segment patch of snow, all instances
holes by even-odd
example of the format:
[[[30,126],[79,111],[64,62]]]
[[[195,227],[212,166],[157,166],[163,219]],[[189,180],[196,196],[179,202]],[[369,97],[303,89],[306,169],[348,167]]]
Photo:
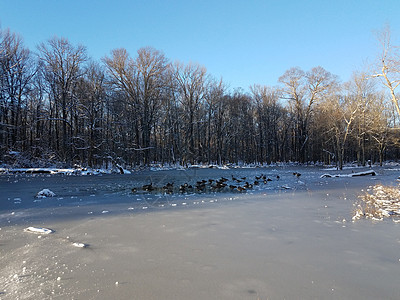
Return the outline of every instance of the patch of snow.
[[[77,242],[72,243],[73,246],[80,248],[85,248],[89,246],[88,244]]]
[[[54,230],[48,228],[40,227],[29,227],[24,229],[25,232],[29,232],[41,234],[50,234],[54,232]]]
[[[55,193],[48,189],[44,189],[40,191],[39,191],[36,196],[38,198],[40,198],[53,197],[57,195]]]
[[[110,174],[112,173],[111,170],[101,169],[85,169],[87,170],[82,170],[80,173],[80,175],[86,176],[89,175],[97,175],[106,174]]]

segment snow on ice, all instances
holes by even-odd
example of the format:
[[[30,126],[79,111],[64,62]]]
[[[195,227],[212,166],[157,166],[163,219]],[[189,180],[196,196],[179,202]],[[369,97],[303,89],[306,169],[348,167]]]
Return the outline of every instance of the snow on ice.
[[[31,227],[33,226],[26,228],[23,230],[26,232],[30,232],[40,234],[50,234],[54,232],[54,230],[48,228],[40,227]]]
[[[53,197],[57,195],[55,193],[48,189],[44,189],[40,191],[39,191],[36,196],[38,198],[40,198]]]

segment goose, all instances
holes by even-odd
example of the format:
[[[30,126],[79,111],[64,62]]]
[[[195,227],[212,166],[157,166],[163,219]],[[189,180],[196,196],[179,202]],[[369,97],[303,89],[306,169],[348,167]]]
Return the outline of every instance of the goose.
[[[173,183],[168,183],[164,186],[163,187],[163,191],[164,189],[167,194],[172,194],[173,192]]]
[[[179,189],[181,192],[185,192],[189,189],[192,189],[193,187],[187,183],[182,184],[184,185],[180,185]]]
[[[173,183],[169,183],[169,181],[167,184],[163,186],[163,189],[172,189],[174,184]]]
[[[248,182],[246,182],[246,184],[244,186],[245,189],[249,189],[253,188],[253,185]]]
[[[242,192],[246,190],[244,187],[238,186],[237,189],[239,192]]]
[[[153,185],[152,184],[151,182],[150,184],[144,185],[143,185],[142,189],[145,191],[153,191],[154,189]]]
[[[298,179],[301,175],[301,174],[297,172],[293,172],[293,175],[297,177]]]
[[[200,192],[205,190],[206,186],[204,182],[199,182],[201,183],[197,182],[199,183],[196,185],[197,192],[198,191]]]

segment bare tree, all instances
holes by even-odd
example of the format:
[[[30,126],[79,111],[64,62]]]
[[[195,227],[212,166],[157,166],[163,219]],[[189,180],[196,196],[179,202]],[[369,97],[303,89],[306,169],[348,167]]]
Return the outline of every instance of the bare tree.
[[[334,89],[337,84],[337,77],[319,66],[312,69],[306,73],[299,68],[292,68],[285,72],[278,80],[284,85],[282,91],[283,95],[289,100],[289,104],[294,120],[293,145],[296,161],[304,162],[308,159],[307,154],[307,144],[311,136],[309,130],[310,124],[315,103],[321,99],[329,93],[331,89]]]
[[[352,97],[347,97],[337,93],[338,94],[333,94],[322,103],[319,107],[323,113],[324,119],[325,120],[324,124],[327,131],[328,137],[332,142],[339,169],[342,170],[345,158],[345,154],[348,138],[351,134],[354,128],[354,121],[356,118],[359,106]]]
[[[75,132],[73,138],[74,151],[80,156],[80,161],[83,162],[89,166],[94,166],[101,162],[101,151],[104,144],[104,140],[101,133],[105,130],[104,125],[104,115],[106,96],[105,75],[103,70],[99,64],[91,62],[86,69],[85,76],[79,79],[76,90],[76,95],[78,102],[76,116],[79,118],[76,121]]]
[[[297,67],[288,70],[279,78],[279,82],[284,85],[282,91],[283,94],[288,101],[288,105],[291,112],[294,120],[293,125],[293,150],[295,154],[295,160],[303,160],[300,153],[304,146],[307,140],[306,132],[305,134],[304,130],[305,124],[304,125],[305,115],[305,97],[307,91],[305,85],[305,75],[304,71]]]
[[[155,118],[162,101],[162,94],[165,83],[165,74],[168,69],[168,62],[163,53],[151,47],[138,49],[138,55],[136,59],[131,58],[125,49],[117,49],[112,51],[112,58],[106,57],[103,59],[110,77],[110,83],[116,88],[126,94],[128,101],[128,106],[130,113],[132,128],[132,132],[135,132],[135,142],[131,147],[135,153],[143,153],[142,160],[143,164],[148,164],[150,160],[150,150],[154,147],[151,143],[151,133],[153,129]]]
[[[108,90],[110,91],[112,101],[108,105],[107,123],[109,128],[107,137],[111,142],[108,147],[108,154],[115,161],[120,154],[120,145],[124,139],[124,149],[135,149],[140,148],[141,141],[140,134],[140,125],[139,102],[136,93],[136,71],[135,62],[124,48],[111,50],[111,57],[105,56],[102,60],[105,65],[107,73]],[[140,163],[141,159],[135,155],[134,160],[135,163]]]
[[[182,63],[176,62],[174,66],[177,83],[180,102],[183,108],[185,123],[185,137],[188,144],[184,156],[184,161],[192,163],[197,162],[198,159],[195,148],[196,142],[195,130],[201,120],[199,120],[197,114],[200,109],[204,99],[206,75],[206,69],[200,65],[191,63],[185,66]]]
[[[150,162],[150,147],[154,147],[151,143],[151,134],[155,119],[162,103],[162,94],[166,78],[165,76],[168,66],[168,61],[162,52],[150,47],[138,49],[138,56],[135,63],[137,70],[136,87],[137,97],[139,101],[139,108],[141,113],[140,118],[140,123],[142,135],[141,147],[144,149],[144,163],[147,164]]]
[[[36,61],[37,63],[35,67],[37,71],[32,80],[32,84],[27,97],[27,122],[29,141],[29,150],[32,158],[48,158],[53,149],[49,145],[49,139],[47,127],[46,125],[49,113],[47,102],[45,87],[46,84],[43,76],[43,72],[39,72],[42,69],[40,61]]]
[[[218,164],[222,164],[222,154],[223,146],[225,141],[227,125],[226,118],[227,113],[226,106],[226,96],[224,98],[226,87],[221,78],[221,81],[209,80],[206,90],[204,99],[205,99],[207,115],[206,119],[207,121],[206,143],[205,141],[206,149],[207,162],[210,163],[215,160]]]
[[[74,115],[76,107],[74,100],[73,93],[79,78],[84,74],[82,64],[87,60],[86,49],[83,45],[74,46],[65,38],[60,38],[54,37],[46,43],[41,43],[38,48],[40,53],[39,58],[43,63],[46,80],[48,84],[48,91],[53,103],[52,115],[50,117],[50,121],[54,122],[55,126],[55,135],[57,148],[63,160],[71,158],[72,152],[72,145],[71,141],[73,130]],[[58,122],[61,122],[61,130],[58,129]]]
[[[379,42],[381,46],[381,52],[379,58],[379,63],[376,65],[381,69],[372,76],[375,77],[382,78],[382,82],[389,90],[391,97],[391,99],[396,109],[399,116],[400,116],[400,106],[399,99],[396,95],[396,90],[400,83],[400,58],[399,47],[392,45],[391,38],[391,31],[389,26],[387,26],[379,33],[377,37]]]
[[[230,162],[243,163],[256,162],[256,135],[254,123],[254,109],[251,97],[240,89],[236,89],[233,93],[227,97],[226,102],[227,115],[226,117],[227,123],[225,148],[226,148],[225,154],[226,160]]]
[[[256,125],[258,134],[257,143],[258,153],[259,151],[258,160],[261,162],[271,163],[271,161],[276,160],[279,149],[278,132],[279,134],[279,120],[282,115],[282,108],[278,102],[280,97],[279,90],[270,87],[258,85],[254,85],[250,87],[255,107]]]
[[[367,152],[368,133],[372,122],[371,114],[376,101],[377,101],[377,93],[375,89],[374,81],[370,81],[366,72],[354,72],[350,81],[344,84],[344,89],[346,92],[348,97],[352,98],[355,103],[357,103],[358,108],[355,123],[354,133],[352,136],[357,143],[355,148],[357,152],[357,160],[360,165],[365,165]]]
[[[378,151],[379,159],[379,163],[382,167],[386,148],[389,143],[390,133],[390,129],[388,125],[389,115],[388,106],[385,102],[385,98],[383,94],[378,94],[376,98],[373,102],[370,107],[370,127],[368,132],[372,139],[374,143],[374,148]]]
[[[27,122],[22,122],[24,115],[24,108],[27,96],[31,88],[32,77],[37,73],[29,50],[23,46],[22,38],[6,29],[2,34],[2,38],[0,42],[0,105],[0,123],[3,127],[1,136],[2,145],[8,148],[20,151],[27,148],[25,135],[27,128],[25,128]]]

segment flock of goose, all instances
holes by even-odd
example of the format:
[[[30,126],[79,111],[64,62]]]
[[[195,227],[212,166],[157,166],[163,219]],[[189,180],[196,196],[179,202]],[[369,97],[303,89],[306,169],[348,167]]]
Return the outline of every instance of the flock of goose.
[[[179,193],[191,193],[195,192],[199,193],[228,191],[235,192],[245,192],[252,189],[255,186],[264,185],[273,180],[262,173],[258,176],[255,176],[254,180],[244,177],[237,178],[231,175],[231,179],[223,177],[216,179],[205,179],[198,181],[194,184],[185,183],[180,185],[175,185],[174,182],[169,182],[162,186],[156,186],[152,183],[146,184],[141,187],[132,188],[132,193],[136,193],[140,191],[145,192],[155,192],[168,194]],[[302,175],[295,171],[293,175],[298,178]],[[279,181],[281,176],[277,175],[275,180]]]

